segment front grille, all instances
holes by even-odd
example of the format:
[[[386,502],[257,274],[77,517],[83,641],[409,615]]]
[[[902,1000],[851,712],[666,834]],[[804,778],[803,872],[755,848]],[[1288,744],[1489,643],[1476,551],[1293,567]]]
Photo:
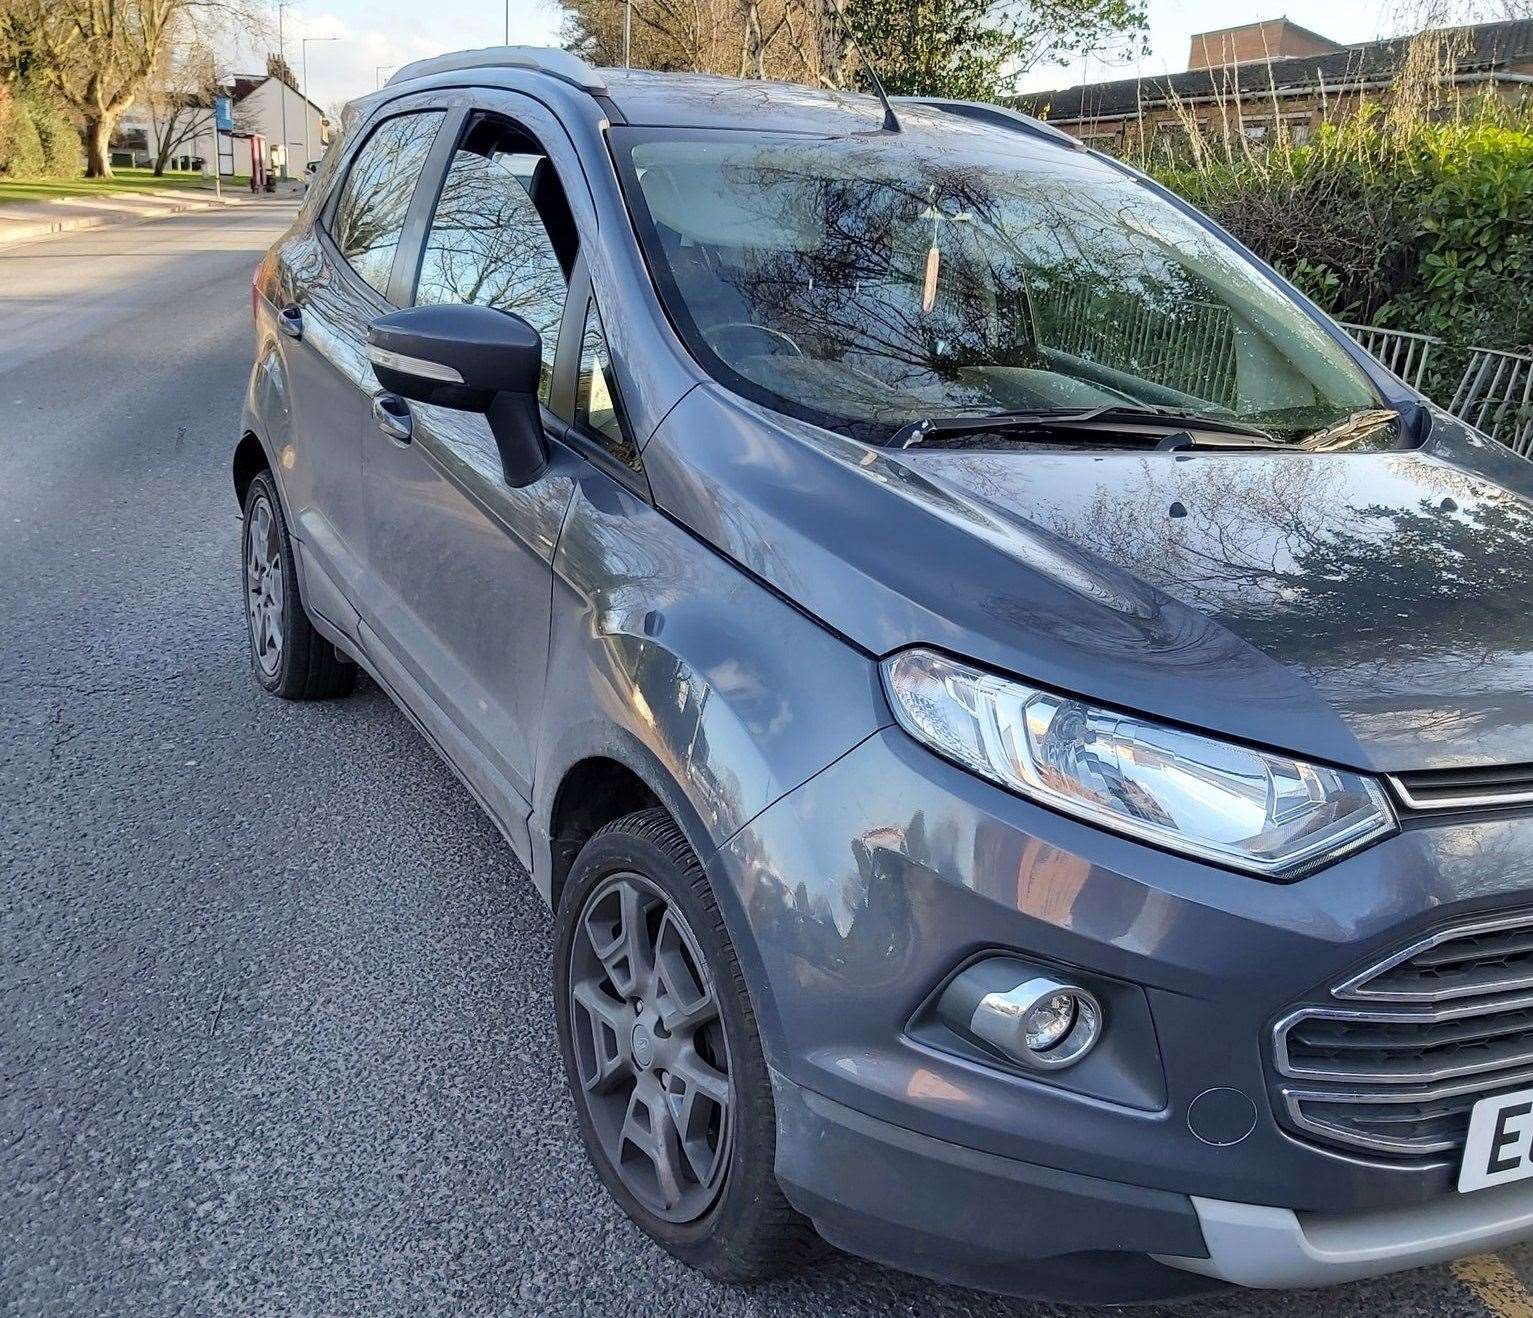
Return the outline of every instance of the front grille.
[[[1371,1151],[1419,1157],[1461,1149],[1472,1104],[1488,1095],[1533,1086],[1533,911],[1460,925],[1423,938],[1335,987],[1330,996],[1341,1003],[1300,1007],[1277,1024],[1274,1039],[1275,1064],[1280,1076],[1284,1114],[1291,1125],[1312,1136]]]
[[[1405,806],[1412,811],[1436,811],[1515,806],[1533,803],[1533,766],[1519,766],[1421,771],[1390,776],[1390,781]]]

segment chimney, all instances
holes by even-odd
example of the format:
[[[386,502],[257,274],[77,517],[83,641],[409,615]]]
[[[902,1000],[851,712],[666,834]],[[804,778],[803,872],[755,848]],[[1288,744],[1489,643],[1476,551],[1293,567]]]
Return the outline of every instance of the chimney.
[[[1276,18],[1255,23],[1198,33],[1192,37],[1188,61],[1188,70],[1213,68],[1299,56],[1314,56],[1341,52],[1345,47],[1283,18]]]

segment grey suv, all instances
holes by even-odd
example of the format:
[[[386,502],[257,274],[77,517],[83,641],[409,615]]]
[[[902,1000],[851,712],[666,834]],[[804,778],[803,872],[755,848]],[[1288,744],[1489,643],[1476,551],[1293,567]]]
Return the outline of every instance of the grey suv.
[[[554,1008],[575,1112],[594,1167],[625,1212],[671,1253],[721,1279],[751,1280],[834,1246],[927,1275],[996,1290],[1098,1301],[1349,1280],[1493,1247],[1533,1231],[1533,467],[1426,404],[1245,250],[1143,177],[1046,126],[993,106],[869,97],[726,79],[596,70],[563,53],[502,47],[416,63],[349,109],[297,220],[253,280],[258,347],[235,462],[254,674],[282,698],[340,696],[362,669],[398,703],[492,817],[556,915]]]

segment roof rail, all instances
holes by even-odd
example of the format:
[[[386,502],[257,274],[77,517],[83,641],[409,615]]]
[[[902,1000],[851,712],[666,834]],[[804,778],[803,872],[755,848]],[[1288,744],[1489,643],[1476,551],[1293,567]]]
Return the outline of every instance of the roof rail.
[[[444,73],[483,68],[513,68],[537,71],[556,78],[593,95],[604,95],[607,90],[606,82],[599,71],[577,56],[563,49],[529,46],[498,46],[450,53],[417,61],[402,67],[388,79],[387,86]]]
[[[1060,129],[1034,117],[1000,105],[951,99],[914,96],[893,97],[896,102],[904,102],[936,109],[977,121],[1029,132],[1077,149],[1084,145],[1080,140]]]

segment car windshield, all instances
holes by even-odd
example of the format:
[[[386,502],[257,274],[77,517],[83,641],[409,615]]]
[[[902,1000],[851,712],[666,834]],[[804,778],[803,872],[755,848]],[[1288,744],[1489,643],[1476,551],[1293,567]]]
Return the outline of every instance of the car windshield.
[[[1011,134],[965,128],[823,139],[695,131],[625,130],[612,134],[649,259],[670,315],[704,364],[731,387],[761,402],[877,442],[915,421],[1022,411],[1073,411],[1109,405],[1154,407],[1248,422],[1280,440],[1297,441],[1379,404],[1368,378],[1346,352],[1254,264],[1148,187],[1091,157]]]

